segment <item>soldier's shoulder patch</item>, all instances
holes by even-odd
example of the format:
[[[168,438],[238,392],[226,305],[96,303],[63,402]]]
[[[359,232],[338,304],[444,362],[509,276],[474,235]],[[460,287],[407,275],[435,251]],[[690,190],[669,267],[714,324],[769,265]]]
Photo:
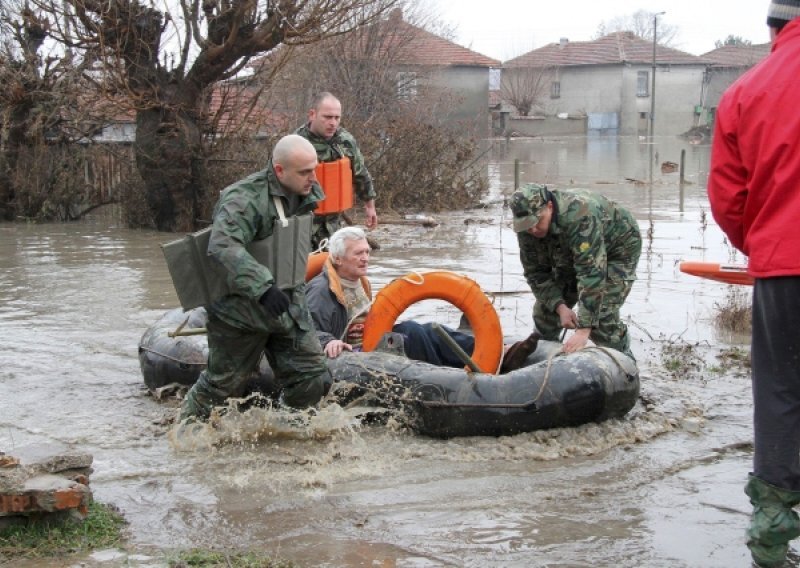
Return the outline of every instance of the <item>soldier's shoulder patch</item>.
[[[579,246],[579,250],[582,252],[586,252],[590,247],[590,244],[587,242],[582,242]]]

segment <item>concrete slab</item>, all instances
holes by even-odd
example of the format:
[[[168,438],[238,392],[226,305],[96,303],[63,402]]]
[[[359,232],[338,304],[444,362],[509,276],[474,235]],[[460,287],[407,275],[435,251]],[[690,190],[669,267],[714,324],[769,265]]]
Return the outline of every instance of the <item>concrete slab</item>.
[[[56,444],[43,444],[15,449],[12,455],[3,454],[3,461],[0,465],[0,516],[27,515],[37,513],[54,513],[73,510],[83,517],[88,513],[88,506],[92,498],[91,491],[88,486],[93,458],[90,454],[75,452]]]

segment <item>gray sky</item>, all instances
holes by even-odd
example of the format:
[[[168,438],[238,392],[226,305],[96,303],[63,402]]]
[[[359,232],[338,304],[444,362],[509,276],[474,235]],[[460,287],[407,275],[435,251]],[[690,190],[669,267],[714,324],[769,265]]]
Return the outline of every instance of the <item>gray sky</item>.
[[[572,41],[588,41],[596,32],[599,24],[619,16],[628,16],[641,9],[651,12],[667,12],[658,20],[679,28],[673,47],[698,55],[714,49],[714,41],[725,39],[729,34],[738,35],[755,43],[767,43],[769,39],[766,17],[769,0],[496,0],[427,0],[427,4],[440,19],[455,28],[457,43],[485,55],[502,61],[565,37]]]

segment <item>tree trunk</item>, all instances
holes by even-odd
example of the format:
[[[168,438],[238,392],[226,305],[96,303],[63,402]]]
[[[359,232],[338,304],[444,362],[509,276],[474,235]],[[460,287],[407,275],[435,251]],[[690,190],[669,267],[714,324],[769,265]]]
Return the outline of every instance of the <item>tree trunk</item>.
[[[2,155],[0,159],[0,219],[7,220],[13,220],[16,215],[16,189],[13,181],[17,167],[17,160],[20,150],[27,142],[26,137],[29,133],[28,129],[29,119],[33,104],[29,101],[24,102],[13,106],[7,116],[8,122]]]
[[[14,204],[15,194],[11,182],[9,173],[10,169],[7,165],[7,161],[4,156],[0,156],[0,220],[13,220],[15,216],[15,209]]]
[[[203,191],[203,182],[202,161],[200,157],[200,131],[194,119],[184,113],[162,109],[149,109],[137,111],[136,137],[134,146],[137,168],[145,185],[147,201],[157,230],[175,232],[190,232],[195,230]]]

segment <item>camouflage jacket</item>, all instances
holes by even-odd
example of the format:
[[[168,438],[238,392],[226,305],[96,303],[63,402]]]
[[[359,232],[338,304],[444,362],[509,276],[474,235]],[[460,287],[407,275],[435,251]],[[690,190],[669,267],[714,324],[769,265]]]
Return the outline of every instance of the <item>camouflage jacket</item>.
[[[208,254],[220,262],[229,274],[229,283],[240,295],[256,300],[271,286],[274,280],[270,270],[255,260],[245,248],[250,242],[271,236],[276,221],[279,217],[272,196],[278,196],[283,202],[285,215],[289,217],[314,211],[317,202],[324,198],[319,184],[314,184],[310,194],[290,199],[287,192],[279,182],[270,161],[267,168],[234,183],[222,191],[220,198],[214,208],[212,230],[209,242]]]
[[[604,300],[607,270],[609,261],[630,259],[638,255],[641,238],[637,222],[629,212],[602,195],[586,190],[553,190],[553,215],[547,236],[540,239],[526,232],[518,233],[521,261],[525,277],[533,292],[537,302],[542,302],[545,310],[555,311],[559,304],[564,303],[564,292],[567,287],[578,288],[578,326],[582,328],[595,327]]]
[[[365,165],[363,156],[354,137],[346,130],[340,127],[330,139],[325,139],[311,132],[307,124],[297,129],[295,133],[309,140],[315,148],[320,162],[328,162],[335,161],[345,156],[350,158],[353,176],[353,182],[356,195],[363,201],[375,199],[377,195],[374,189],[372,178]]]

